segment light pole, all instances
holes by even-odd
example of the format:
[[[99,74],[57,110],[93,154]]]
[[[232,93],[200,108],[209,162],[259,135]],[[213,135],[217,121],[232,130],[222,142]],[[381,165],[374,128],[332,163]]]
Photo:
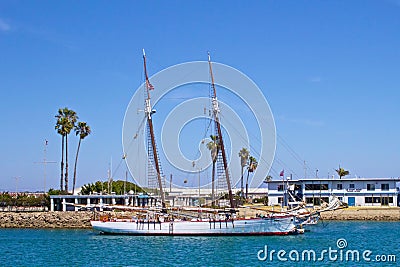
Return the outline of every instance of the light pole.
[[[201,207],[200,198],[200,188],[201,184],[200,175],[201,169],[202,168],[198,169],[198,179],[199,183],[198,194],[198,201],[199,207]]]
[[[126,190],[126,186],[128,174],[128,170],[126,170],[125,174],[124,189],[124,194],[127,194]]]
[[[197,168],[196,165],[195,161],[192,161],[192,164],[193,168],[197,169],[198,171],[198,187],[199,185],[198,190],[198,204],[199,208],[201,206],[200,203],[200,185],[201,187],[200,173],[202,169],[201,168]]]
[[[15,191],[17,197],[18,193],[18,180],[22,177],[18,176],[14,176],[16,177],[12,177],[14,178],[16,182],[16,187],[15,185],[16,190]]]
[[[127,168],[125,174],[124,189],[124,194],[127,194],[126,190],[126,186],[128,174],[128,170]],[[125,160],[126,160],[126,154],[123,154],[122,159]]]
[[[172,191],[172,174],[170,174],[170,194]]]

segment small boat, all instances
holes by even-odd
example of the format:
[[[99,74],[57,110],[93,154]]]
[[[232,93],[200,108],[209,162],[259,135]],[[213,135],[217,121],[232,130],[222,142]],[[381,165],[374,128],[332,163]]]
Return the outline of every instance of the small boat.
[[[296,223],[299,225],[314,225],[318,224],[318,222],[320,218],[320,213],[318,212],[313,212],[309,214],[299,215],[296,216]]]

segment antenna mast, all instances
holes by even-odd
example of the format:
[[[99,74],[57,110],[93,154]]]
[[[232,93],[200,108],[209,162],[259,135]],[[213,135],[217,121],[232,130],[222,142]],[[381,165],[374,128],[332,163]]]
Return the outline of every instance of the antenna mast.
[[[46,178],[47,176],[46,167],[48,163],[56,163],[56,161],[47,161],[46,157],[47,153],[47,149],[48,141],[49,140],[45,139],[44,146],[44,154],[43,161],[41,162],[33,162],[36,164],[43,164],[43,168],[44,184],[44,194],[46,194]]]

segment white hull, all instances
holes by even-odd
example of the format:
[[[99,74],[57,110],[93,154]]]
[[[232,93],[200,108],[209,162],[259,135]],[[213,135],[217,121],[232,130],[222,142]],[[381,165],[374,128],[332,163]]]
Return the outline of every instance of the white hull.
[[[282,218],[267,218],[241,219],[214,221],[203,220],[201,221],[175,221],[165,222],[131,221],[91,221],[92,227],[96,230],[106,234],[119,234],[142,235],[285,235],[297,233],[295,223],[294,225],[293,217],[286,217]]]

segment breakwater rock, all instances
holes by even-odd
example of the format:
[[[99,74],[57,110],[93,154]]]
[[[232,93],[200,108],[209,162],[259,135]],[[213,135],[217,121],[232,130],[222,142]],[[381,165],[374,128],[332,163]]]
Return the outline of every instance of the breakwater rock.
[[[326,220],[356,220],[383,221],[400,221],[400,207],[349,207],[351,208],[340,209],[332,211],[322,212],[321,215],[321,219]],[[272,207],[263,207],[257,206],[257,209],[251,208],[239,208],[239,217],[247,218],[254,217],[258,214],[267,214],[272,211],[273,211]],[[276,213],[280,211],[280,208],[275,208]]]
[[[0,212],[0,228],[53,228],[86,229],[91,228],[90,222],[94,217],[94,213],[87,211],[80,211],[76,212]],[[400,221],[400,208],[361,208],[349,208],[326,212],[321,213],[321,219],[326,220],[359,220],[382,221]],[[239,217],[252,217],[261,211],[246,209],[240,209]],[[98,219],[100,215],[110,214],[110,212],[96,212],[96,216]],[[119,213],[119,216],[124,215],[129,217],[131,213],[127,212],[128,213]]]
[[[0,228],[69,228],[74,229],[91,228],[90,221],[93,217],[93,212],[86,212],[81,211],[77,212],[0,212]]]
[[[358,220],[381,221],[400,221],[400,208],[383,208],[351,207],[351,208],[335,210],[336,211],[330,211],[321,213],[321,219],[328,220]]]

